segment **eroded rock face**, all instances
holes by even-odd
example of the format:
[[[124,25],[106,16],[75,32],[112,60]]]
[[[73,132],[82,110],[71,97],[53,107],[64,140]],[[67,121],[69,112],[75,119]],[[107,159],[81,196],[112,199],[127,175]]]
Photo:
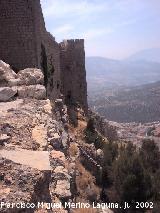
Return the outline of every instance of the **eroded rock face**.
[[[65,166],[58,166],[53,170],[52,174],[52,178],[55,180],[53,184],[52,182],[50,186],[51,192],[51,194],[54,196],[56,196],[62,199],[69,199],[71,196],[70,185],[70,181],[71,177],[68,173],[68,169],[65,168]],[[52,154],[53,156],[53,153]]]
[[[0,150],[0,154],[2,157],[12,161],[18,164],[24,165],[32,168],[37,169],[41,171],[48,171],[52,169],[50,165],[49,157],[49,153],[46,151],[38,151],[26,150],[21,149],[17,150]]]
[[[5,102],[11,100],[11,98],[13,98],[17,93],[17,88],[15,87],[10,87],[12,88],[8,87],[0,87],[0,102]]]
[[[18,72],[17,77],[22,81],[24,85],[31,85],[42,84],[43,86],[44,82],[44,77],[42,71],[40,69],[32,68],[29,68],[22,70]]]
[[[30,68],[23,70],[19,71],[17,75],[11,68],[10,65],[9,65],[2,61],[0,61],[0,102],[4,101],[8,101],[12,99],[16,94],[21,98],[31,98],[41,100],[46,99],[46,90],[44,86],[43,87],[44,80],[44,76],[41,70],[39,69],[34,68]]]
[[[64,199],[69,199],[71,197],[70,186],[70,182],[67,180],[58,180],[57,183],[56,187],[54,191],[54,193]]]
[[[47,129],[44,124],[40,124],[40,125],[34,127],[32,131],[32,136],[33,140],[35,140],[39,145],[42,150],[46,150],[48,144],[47,143]]]
[[[25,208],[24,207],[23,212],[33,212],[36,207],[37,202],[43,200],[42,194],[47,198],[43,199],[46,201],[50,201],[50,195],[47,190],[49,178],[48,179],[49,175],[50,172],[46,171],[42,171],[35,169],[22,165],[14,163],[14,162],[4,158],[0,158],[0,177],[1,181],[0,190],[0,202],[9,203],[35,203],[35,208],[33,209],[29,209]],[[19,209],[15,207],[12,208],[14,209],[3,207],[0,211],[0,212],[13,213],[17,213],[22,212],[22,209]],[[38,192],[41,191],[41,193]]]
[[[16,73],[11,69],[9,64],[7,64],[1,60],[0,61],[0,84],[3,84],[3,86],[6,86],[9,81],[12,80],[16,79],[17,77]]]
[[[53,119],[53,112],[51,102],[48,100],[41,100],[31,99],[19,99],[9,102],[1,102],[0,105],[0,154],[3,164],[0,169],[0,177],[2,181],[2,188],[0,185],[0,198],[7,202],[44,202],[48,203],[55,202],[55,197],[60,200],[64,199],[68,200],[71,196],[70,187],[70,180],[71,178],[67,166],[67,161],[62,144],[63,137],[62,134],[65,131],[61,122],[59,122]],[[58,147],[58,151],[55,150],[52,143],[52,147],[49,142],[48,138],[52,138],[54,142]],[[15,209],[13,213],[19,213],[19,210]],[[9,162],[7,167],[2,166]],[[4,212],[10,213],[5,208]],[[40,211],[40,209],[33,210],[36,212]],[[47,210],[42,209],[42,213]],[[55,212],[52,208],[50,212]]]
[[[21,202],[38,203],[36,202],[53,203],[58,199],[60,201],[63,199],[67,200],[71,198],[70,184],[71,178],[67,167],[68,157],[66,154],[66,150],[68,147],[68,140],[69,136],[67,130],[63,127],[67,122],[67,111],[63,104],[62,100],[59,101],[60,104],[57,108],[50,100],[46,100],[46,88],[42,85],[44,80],[43,73],[37,69],[26,69],[19,72],[18,74],[14,73],[10,66],[1,61],[0,62],[0,179],[2,183],[0,185],[0,201],[11,203]],[[45,208],[39,209],[35,206],[34,210],[23,210],[27,213],[40,212],[48,212]],[[13,208],[13,213],[18,213],[22,212],[22,209]],[[11,213],[10,209],[4,208],[2,212]],[[50,212],[55,212],[54,209],[50,209]],[[57,109],[53,110],[53,105]],[[65,211],[63,208],[61,212]]]
[[[0,134],[0,145],[4,145],[4,143],[8,141],[10,138],[11,137],[6,134],[2,134],[1,136]]]
[[[32,98],[40,100],[46,99],[46,90],[44,86],[42,85],[32,85],[28,86],[20,86],[16,89],[18,89],[18,96],[21,98]]]
[[[48,137],[48,141],[51,146],[56,150],[60,150],[62,147],[62,139],[60,135],[58,133],[54,133],[54,135],[53,133],[49,139]]]
[[[65,164],[65,160],[66,160],[64,153],[60,152],[61,151],[52,150],[50,154],[51,162],[54,166],[63,166],[64,168]]]

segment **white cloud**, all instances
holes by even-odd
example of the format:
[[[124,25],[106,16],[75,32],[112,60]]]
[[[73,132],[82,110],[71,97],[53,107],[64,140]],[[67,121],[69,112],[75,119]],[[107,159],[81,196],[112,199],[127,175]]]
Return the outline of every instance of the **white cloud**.
[[[104,28],[100,29],[96,28],[97,29],[91,29],[85,32],[81,35],[81,37],[86,39],[87,40],[91,40],[102,36],[107,35],[115,31],[113,30],[115,29],[108,28],[102,29]]]
[[[104,3],[99,3],[89,2],[85,0],[77,1],[55,0],[41,0],[42,5],[45,17],[59,17],[61,18],[67,15],[75,15],[76,13],[76,16],[81,15],[85,15],[90,14],[96,12],[107,10],[107,5]]]
[[[59,27],[52,30],[52,33],[59,34],[65,34],[65,35],[71,32],[74,28],[74,27],[68,24],[66,24],[64,25]]]

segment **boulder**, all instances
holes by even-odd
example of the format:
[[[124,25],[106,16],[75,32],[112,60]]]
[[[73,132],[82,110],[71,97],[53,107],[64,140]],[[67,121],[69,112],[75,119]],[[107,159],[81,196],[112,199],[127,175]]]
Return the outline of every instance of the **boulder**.
[[[64,153],[59,151],[54,150],[52,151],[51,151],[50,155],[50,159],[53,164],[56,164],[56,166],[64,166],[66,162],[66,159]]]
[[[2,134],[1,136],[0,134],[0,145],[4,145],[5,142],[9,142],[8,141],[10,138],[11,137],[6,134]]]
[[[24,81],[18,78],[16,79],[10,79],[7,85],[10,87],[15,86],[19,86],[24,85]]]
[[[42,150],[46,150],[47,144],[47,138],[46,140],[47,136],[47,130],[44,124],[39,124],[41,125],[35,126],[32,130],[32,137],[35,142],[39,144],[39,145]]]
[[[34,98],[40,100],[42,100],[46,98],[46,90],[44,86],[42,85],[32,85],[28,86],[19,86],[18,89],[18,96],[22,98]]]
[[[70,186],[70,182],[67,180],[58,180],[57,183],[54,193],[59,197],[65,199],[67,199],[71,197]]]
[[[12,88],[8,87],[0,87],[0,102],[4,102],[8,101],[13,97],[15,96],[17,92],[17,88],[15,87],[10,87]]]
[[[63,131],[62,134],[62,144],[64,148],[68,148],[69,144],[69,142],[68,133],[65,131]]]
[[[13,80],[17,78],[17,74],[11,69],[10,65],[9,65],[4,62],[0,60],[0,86],[7,86],[9,81]]]
[[[71,176],[68,174],[68,170],[62,166],[57,166],[54,170],[54,174],[53,172],[52,177],[54,177],[54,180],[66,180],[70,181]]]
[[[24,85],[29,85],[44,84],[44,76],[41,70],[40,69],[32,68],[29,68],[22,70],[18,72],[17,77],[22,81]]]
[[[61,137],[58,133],[54,133],[53,136],[54,137],[48,138],[49,145],[50,144],[54,149],[59,150],[62,146],[62,142]]]
[[[26,166],[37,169],[41,171],[49,171],[52,169],[50,165],[49,156],[49,152],[45,151],[35,151],[22,149],[14,150],[6,150],[2,149],[1,151],[0,149],[0,156],[8,160],[10,160],[15,163],[20,164],[24,166]]]

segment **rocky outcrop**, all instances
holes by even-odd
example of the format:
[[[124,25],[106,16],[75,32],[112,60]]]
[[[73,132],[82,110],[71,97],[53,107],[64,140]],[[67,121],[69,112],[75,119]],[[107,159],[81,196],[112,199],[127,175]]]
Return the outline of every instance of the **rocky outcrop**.
[[[55,202],[55,198],[60,200],[65,199],[66,201],[71,198],[70,185],[70,181],[71,177],[67,167],[67,159],[65,155],[66,151],[66,146],[64,146],[62,133],[65,132],[65,133],[69,139],[69,136],[63,126],[63,122],[54,120],[52,112],[53,111],[51,103],[49,100],[41,100],[31,99],[16,99],[15,101],[0,103],[0,144],[1,148],[0,153],[0,158],[2,163],[9,162],[7,167],[5,167],[5,174],[4,169],[2,165],[0,174],[3,181],[2,189],[0,187],[0,194],[3,194],[2,198],[7,202],[32,202],[36,204],[40,202],[48,203]],[[12,212],[16,213],[20,212],[17,208]],[[5,208],[3,212],[9,212]],[[20,176],[20,180],[15,179]],[[45,213],[45,208],[41,210]],[[33,212],[28,210],[25,212]],[[36,206],[34,210],[36,210]]]
[[[117,127],[114,125],[112,125],[112,123],[108,121],[103,117],[98,114],[91,111],[89,113],[89,117],[92,117],[94,120],[95,128],[105,137],[110,141],[117,141],[118,139]]]
[[[46,90],[44,86],[42,85],[32,85],[28,86],[22,86],[18,87],[18,96],[21,98],[25,98],[29,97],[30,98],[39,99],[41,100],[46,98]]]
[[[64,198],[66,201],[71,198],[70,183],[71,178],[67,166],[67,158],[70,157],[66,155],[68,146],[69,135],[65,127],[67,120],[66,108],[63,104],[63,101],[57,100],[60,104],[60,108],[49,100],[41,100],[46,98],[45,93],[45,89],[43,85],[43,77],[41,71],[36,69],[29,69],[21,71],[17,74],[13,73],[9,65],[2,63],[3,67],[3,80],[5,80],[6,87],[8,91],[13,90],[11,84],[16,83],[15,92],[12,97],[8,94],[9,99],[7,98],[0,102],[0,166],[0,178],[2,182],[0,186],[0,201],[18,203],[34,203],[35,205],[33,209],[28,209],[24,207],[24,212],[37,212],[41,211],[37,206],[38,202],[47,203],[53,203],[58,199],[60,203]],[[4,205],[3,212],[11,213],[9,212],[17,213],[23,210],[15,207],[12,209],[7,209]],[[4,90],[0,82],[0,91],[3,91],[3,96],[5,95]],[[56,212],[51,207],[50,212]],[[45,206],[42,211],[43,212],[47,211],[46,210]]]
[[[8,141],[10,138],[11,137],[6,134],[2,134],[1,136],[0,134],[0,145],[4,145],[4,143]]]
[[[12,98],[17,94],[17,88],[15,87],[10,87],[12,88],[8,87],[1,87],[0,90],[0,101],[4,102],[7,101],[8,101]]]
[[[1,206],[0,212],[7,213],[29,212],[29,213],[33,212],[36,208],[36,203],[39,201],[46,201],[44,202],[50,201],[50,195],[48,189],[48,183],[50,179],[49,177],[50,173],[49,171],[42,171],[25,166],[24,165],[15,163],[6,158],[0,158],[0,178],[1,182],[0,189],[0,200],[1,204],[10,203],[10,204],[15,203],[15,205],[9,208],[8,206],[8,208],[4,205]],[[22,206],[19,209],[16,205],[20,202]],[[32,203],[32,207],[27,208],[26,205],[30,203],[31,205]]]
[[[19,71],[17,75],[18,79],[20,79],[21,82],[25,82],[22,84],[29,85],[44,84],[44,77],[42,71],[40,69],[32,68],[30,69],[29,68]]]
[[[27,166],[42,171],[48,170],[48,171],[52,169],[50,165],[49,157],[49,153],[46,151],[37,151],[21,149],[15,150],[6,150],[2,149],[1,151],[0,149],[0,154],[2,157],[12,161],[15,163]]]
[[[1,60],[0,61],[0,85],[2,86],[6,86],[8,83],[9,82],[13,80],[17,77],[16,73],[11,69],[10,65],[7,64]]]
[[[0,102],[10,101],[10,100],[14,99],[15,95],[21,98],[32,98],[40,100],[45,99],[46,99],[46,90],[44,86],[43,85],[44,81],[44,77],[42,71],[38,69],[34,68],[27,69],[19,71],[17,74],[11,69],[9,65],[2,61],[0,61]]]

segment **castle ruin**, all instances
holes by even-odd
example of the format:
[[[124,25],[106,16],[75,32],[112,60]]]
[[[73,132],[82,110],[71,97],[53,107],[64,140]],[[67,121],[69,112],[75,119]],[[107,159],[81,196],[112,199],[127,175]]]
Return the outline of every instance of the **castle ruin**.
[[[12,68],[16,71],[26,68],[31,68],[36,67],[42,69],[45,79],[45,85],[47,89],[47,96],[54,100],[59,97],[61,93],[63,94],[66,102],[78,103],[86,112],[87,108],[87,90],[86,77],[85,64],[84,39],[66,40],[59,44],[55,40],[55,39],[46,29],[41,6],[40,0],[0,0],[0,59],[11,65]]]

